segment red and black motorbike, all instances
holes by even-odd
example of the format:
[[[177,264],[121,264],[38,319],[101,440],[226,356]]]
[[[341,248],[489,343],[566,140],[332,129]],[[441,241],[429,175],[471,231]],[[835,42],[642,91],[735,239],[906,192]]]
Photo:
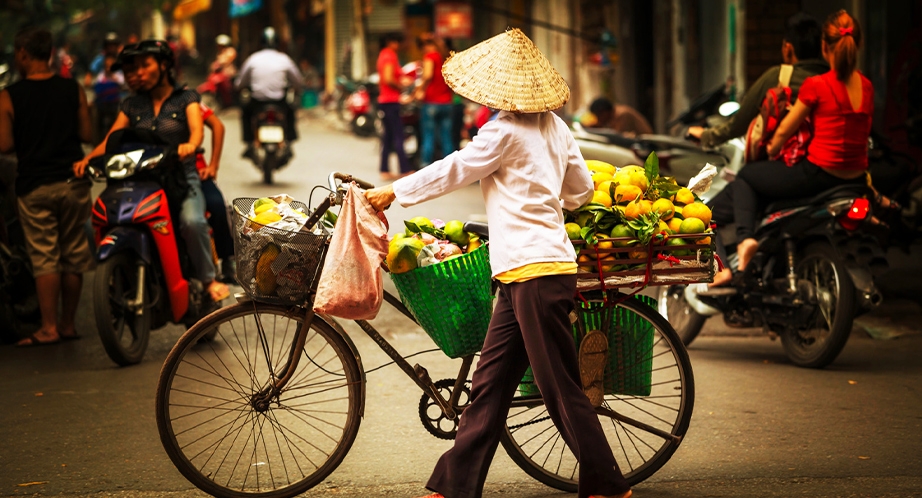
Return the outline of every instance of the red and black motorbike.
[[[232,82],[230,78],[221,71],[212,71],[204,82],[199,85],[196,90],[202,97],[202,102],[208,107],[212,109],[218,110],[236,105],[236,100]]]
[[[171,212],[169,197],[176,198],[170,177],[184,174],[175,147],[165,145],[152,134],[142,134],[133,130],[123,130],[110,135],[106,154],[91,161],[87,172],[93,179],[106,181],[107,186],[94,203],[91,216],[97,248],[97,267],[94,284],[94,309],[99,334],[108,356],[121,366],[139,363],[147,348],[150,331],[171,323],[189,325],[216,308],[199,280],[185,278],[183,269],[188,268],[182,240],[173,221],[178,211]]]

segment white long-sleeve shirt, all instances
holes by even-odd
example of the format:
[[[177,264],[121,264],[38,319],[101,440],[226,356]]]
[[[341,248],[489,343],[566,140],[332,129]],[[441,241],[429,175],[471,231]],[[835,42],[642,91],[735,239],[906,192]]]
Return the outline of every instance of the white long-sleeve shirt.
[[[553,262],[574,262],[576,255],[565,231],[563,209],[574,210],[590,200],[593,192],[593,183],[580,151],[565,122],[553,113],[516,114],[504,111],[493,121],[486,124],[466,147],[393,184],[397,200],[403,206],[411,206],[438,197],[479,180],[484,198],[489,226],[491,270],[494,276],[532,263]]]
[[[287,88],[298,88],[302,86],[300,73],[296,65],[287,54],[273,49],[264,49],[254,53],[246,60],[241,68],[235,84],[237,89],[250,87],[252,98],[262,101],[278,101],[284,99]]]

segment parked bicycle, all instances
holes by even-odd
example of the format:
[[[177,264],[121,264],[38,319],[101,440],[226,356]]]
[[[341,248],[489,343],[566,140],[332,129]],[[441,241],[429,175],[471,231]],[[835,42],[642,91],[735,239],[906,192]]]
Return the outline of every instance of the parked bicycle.
[[[352,446],[365,413],[366,377],[359,350],[333,317],[313,313],[312,304],[330,235],[315,233],[316,241],[300,245],[316,251],[316,259],[305,269],[309,276],[307,297],[296,302],[267,302],[240,295],[237,303],[214,312],[194,325],[181,337],[165,361],[158,383],[156,414],[161,441],[175,466],[188,480],[207,493],[223,497],[253,496],[290,497],[314,487],[336,469]],[[613,337],[612,355],[620,359],[606,371],[606,396],[597,411],[620,468],[631,485],[639,483],[661,468],[678,448],[688,428],[694,401],[694,381],[687,353],[674,329],[651,305],[655,301],[620,294],[617,289],[580,293],[579,302],[584,313],[574,313],[577,342],[588,328],[603,328]],[[502,444],[516,464],[539,481],[562,491],[576,492],[579,465],[550,419],[536,386],[525,377],[512,403]],[[355,322],[423,392],[419,406],[422,425],[437,438],[453,439],[470,394],[469,375],[475,355],[464,356],[457,378],[433,381],[423,366],[410,364],[367,320]],[[350,181],[366,189],[372,186],[349,175],[334,173],[329,176],[329,193],[307,220],[306,226],[313,227],[332,206],[340,205]],[[385,292],[385,301],[413,321],[413,315],[396,295]],[[469,222],[464,228],[487,238],[486,225]],[[213,334],[211,342],[199,340]]]

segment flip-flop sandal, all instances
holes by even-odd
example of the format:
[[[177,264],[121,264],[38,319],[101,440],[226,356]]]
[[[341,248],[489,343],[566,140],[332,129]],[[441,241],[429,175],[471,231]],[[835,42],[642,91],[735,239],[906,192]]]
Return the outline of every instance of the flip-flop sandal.
[[[581,382],[583,390],[593,407],[600,407],[604,399],[604,371],[608,356],[608,341],[606,335],[598,330],[592,330],[585,335],[580,345],[578,358]]]
[[[48,341],[43,341],[38,338],[34,332],[27,339],[30,341],[26,343],[17,343],[16,347],[24,348],[50,345],[57,344],[61,342],[60,338],[54,340]]]

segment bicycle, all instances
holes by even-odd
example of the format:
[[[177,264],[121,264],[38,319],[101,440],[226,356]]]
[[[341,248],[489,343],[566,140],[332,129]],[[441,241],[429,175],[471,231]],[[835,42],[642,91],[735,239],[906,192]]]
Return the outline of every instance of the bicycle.
[[[366,380],[359,350],[334,318],[313,313],[311,302],[318,283],[314,277],[306,302],[283,305],[266,303],[247,298],[212,313],[190,328],[179,340],[164,362],[158,385],[156,412],[161,441],[174,465],[192,484],[217,497],[290,497],[307,491],[332,473],[351,448],[364,415]],[[640,351],[628,350],[625,357],[640,357],[637,363],[621,365],[624,371],[641,372],[647,379],[640,395],[608,393],[598,413],[621,469],[632,486],[644,480],[664,465],[679,446],[688,428],[694,401],[694,383],[688,356],[675,330],[647,303],[635,298],[621,300],[616,307],[603,306],[606,301],[617,297],[617,291],[580,294],[587,305],[601,311],[603,321],[619,313],[628,330],[644,330],[649,342]],[[579,466],[549,418],[537,387],[524,378],[507,418],[507,428],[500,441],[515,463],[537,480],[562,491],[576,492]],[[464,356],[457,378],[433,382],[422,365],[411,366],[368,321],[355,322],[421,389],[420,418],[425,428],[436,437],[453,439],[470,394],[469,374],[475,355]],[[348,175],[333,173],[329,178],[330,193],[310,216],[306,226],[313,226],[329,208],[342,202],[345,183],[354,181],[365,189],[372,186]],[[397,296],[385,291],[384,300],[414,322],[413,316]],[[484,224],[467,223],[466,229],[487,236]],[[575,322],[582,334],[588,325],[579,315]],[[637,390],[621,381],[620,391]],[[320,267],[325,256],[325,245],[320,245]],[[208,334],[215,336],[209,341],[199,341]]]

